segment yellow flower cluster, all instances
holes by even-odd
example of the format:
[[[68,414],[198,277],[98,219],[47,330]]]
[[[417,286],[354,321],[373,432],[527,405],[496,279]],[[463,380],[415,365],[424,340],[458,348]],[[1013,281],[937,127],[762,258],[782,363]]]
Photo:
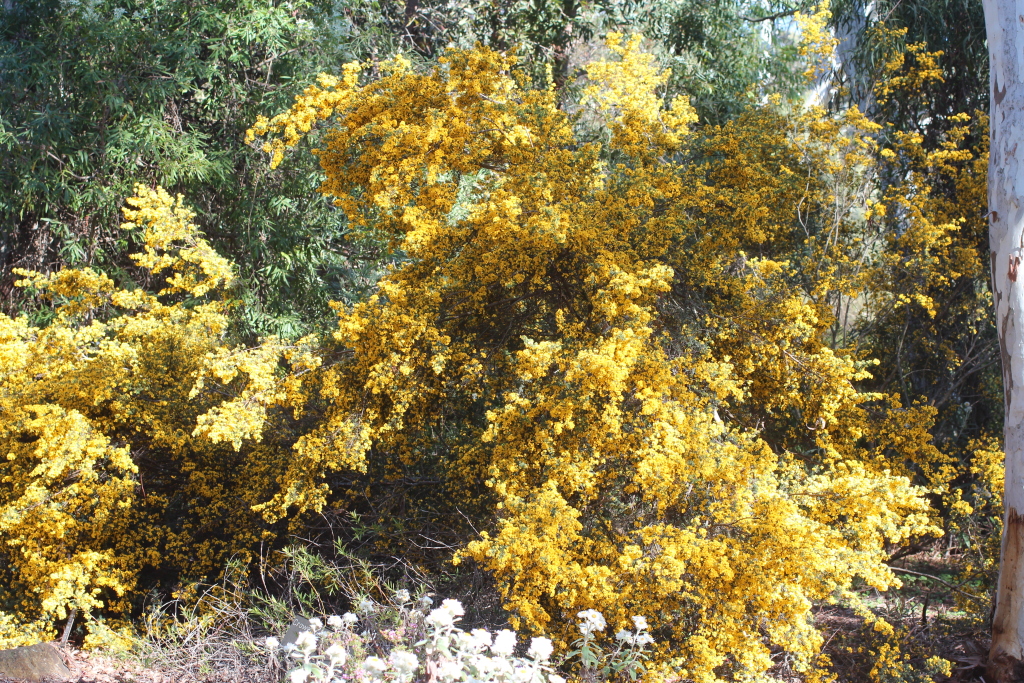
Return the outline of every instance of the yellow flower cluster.
[[[856,111],[834,119],[819,109],[787,114],[775,105],[752,111],[727,126],[690,133],[692,114],[684,102],[664,107],[656,91],[665,78],[635,38],[611,35],[608,46],[619,59],[590,65],[587,97],[612,133],[610,146],[581,142],[549,92],[519,88],[510,60],[485,49],[452,53],[429,74],[399,68],[366,85],[322,79],[288,111],[253,128],[275,160],[314,119],[331,120],[319,157],[327,178],[322,187],[354,224],[390,234],[411,259],[383,279],[375,296],[351,308],[338,307],[336,339],[352,356],[323,380],[332,400],[322,426],[306,442],[278,511],[327,503],[327,492],[308,473],[318,468],[373,465],[393,479],[431,467],[457,509],[491,511],[494,522],[454,557],[475,561],[495,575],[515,625],[571,641],[572,614],[594,607],[618,624],[633,614],[655,614],[661,647],[654,674],[705,682],[723,675],[752,681],[771,666],[771,651],[784,650],[809,677],[820,663],[821,638],[810,622],[811,604],[848,594],[855,576],[881,589],[898,582],[885,564],[887,544],[937,532],[922,488],[909,480],[915,464],[939,457],[927,434],[933,410],[856,389],[872,365],[845,342],[851,306],[867,297],[879,238],[870,211],[884,212],[877,195],[878,129]]]
[[[172,275],[166,279],[166,287],[158,294],[183,293],[199,297],[230,284],[233,277],[230,262],[217,254],[207,242],[197,236],[197,228],[191,221],[196,215],[184,206],[182,198],[173,199],[161,188],[154,190],[139,186],[135,197],[129,199],[128,204],[136,208],[123,210],[127,221],[122,227],[128,230],[143,228],[144,251],[132,257],[135,262],[155,275],[168,269]]]
[[[833,34],[829,24],[831,17],[830,0],[822,0],[813,9],[813,13],[796,12],[793,17],[800,30],[800,37],[799,54],[807,60],[807,65],[805,69],[805,77],[808,81],[812,81],[818,77],[827,74],[833,65],[833,58],[838,41]]]
[[[145,244],[134,260],[163,282],[157,295],[119,288],[108,278],[89,269],[66,270],[50,275],[22,271],[21,285],[34,287],[53,301],[56,316],[47,327],[35,327],[23,318],[0,317],[0,509],[0,648],[52,638],[56,626],[73,608],[86,615],[128,616],[140,581],[152,586],[154,571],[202,578],[217,572],[232,553],[248,551],[268,534],[251,506],[271,498],[284,465],[277,449],[261,444],[238,454],[243,439],[258,440],[270,405],[293,403],[301,390],[302,375],[320,365],[307,340],[289,346],[269,339],[253,350],[228,348],[224,341],[228,323],[226,302],[208,295],[222,291],[232,278],[231,266],[202,239],[181,199],[140,186],[125,212],[127,229],[140,229]],[[107,625],[93,623],[93,636],[115,633]],[[221,440],[234,445],[234,452],[217,445]],[[282,360],[292,371],[281,375]]]
[[[636,37],[609,36],[612,60],[590,65],[586,99],[607,134],[587,143],[550,90],[528,90],[516,79],[514,60],[486,49],[449,53],[438,67],[421,74],[396,57],[371,81],[355,63],[305,91],[288,112],[256,122],[247,139],[261,138],[273,164],[319,122],[330,122],[318,154],[327,178],[322,186],[355,228],[382,232],[408,255],[361,304],[336,307],[339,321],[331,339],[264,339],[249,347],[233,346],[227,337],[231,267],[201,236],[181,198],[140,187],[124,214],[145,243],[135,262],[149,271],[156,293],[126,289],[88,269],[21,275],[54,302],[55,320],[45,328],[0,316],[0,455],[0,647],[50,633],[72,607],[91,614],[127,615],[140,587],[217,573],[233,553],[243,558],[330,505],[339,507],[377,483],[427,476],[455,519],[465,517],[480,530],[451,559],[476,562],[495,576],[516,626],[570,641],[577,612],[597,608],[616,626],[646,613],[659,646],[651,676],[701,681],[760,679],[780,650],[812,681],[826,664],[810,614],[813,602],[851,596],[855,578],[883,590],[898,581],[885,564],[887,545],[938,532],[926,493],[958,504],[948,486],[955,472],[927,435],[936,408],[860,389],[876,366],[849,339],[859,311],[933,311],[929,290],[979,264],[953,237],[973,226],[965,205],[945,204],[927,191],[933,177],[955,178],[977,202],[962,130],[931,154],[911,135],[882,147],[878,128],[855,111],[834,118],[821,109],[787,112],[779,102],[749,111],[728,125],[692,130],[693,112],[682,100],[666,106],[657,92],[666,79]],[[998,453],[987,440],[972,447],[977,474],[996,486]],[[879,193],[880,165],[906,163],[906,186]],[[904,655],[886,650],[877,671],[893,669]],[[878,224],[896,214],[904,229],[883,232]],[[95,639],[117,639],[109,625],[95,624]],[[349,483],[333,491],[328,481],[340,471]]]
[[[690,124],[696,122],[696,113],[684,96],[678,96],[669,108],[665,108],[657,91],[669,78],[669,70],[657,70],[654,56],[640,50],[642,35],[632,35],[623,43],[623,35],[613,32],[607,36],[607,47],[621,59],[615,62],[594,62],[587,66],[587,74],[592,83],[584,92],[584,103],[594,103],[613,134],[612,146],[635,156],[643,156],[645,151],[660,149],[670,150],[678,147]]]

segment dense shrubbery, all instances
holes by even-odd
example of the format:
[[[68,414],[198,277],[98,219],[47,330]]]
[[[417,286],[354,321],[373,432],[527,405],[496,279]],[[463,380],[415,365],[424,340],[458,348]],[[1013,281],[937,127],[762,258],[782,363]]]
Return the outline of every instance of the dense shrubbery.
[[[369,292],[388,256],[375,240],[349,241],[346,223],[313,191],[322,177],[309,154],[293,154],[285,167],[271,174],[258,153],[241,144],[242,135],[258,114],[283,109],[313,74],[336,71],[345,60],[364,59],[374,64],[402,49],[419,61],[434,59],[449,45],[470,48],[478,41],[530,55],[533,76],[541,77],[547,57],[558,59],[561,81],[567,74],[569,48],[581,39],[624,22],[642,21],[661,36],[688,35],[687,45],[668,45],[683,87],[699,97],[702,111],[734,110],[751,99],[749,92],[764,68],[784,74],[788,55],[766,50],[764,27],[734,21],[741,9],[726,3],[710,8],[699,2],[527,2],[487,4],[473,1],[265,0],[7,0],[0,15],[0,310],[10,314],[23,310],[44,321],[49,309],[13,286],[15,266],[50,273],[65,266],[89,267],[122,284],[146,285],[144,277],[124,256],[133,250],[130,236],[117,229],[121,205],[137,181],[187,195],[197,214],[196,220],[218,250],[237,264],[237,296],[246,304],[236,310],[231,324],[251,342],[268,333],[294,338],[331,325],[330,300],[353,302]]]
[[[553,89],[531,88],[513,60],[487,49],[449,52],[436,67],[414,69],[400,57],[367,70],[355,63],[309,88],[286,114],[256,122],[249,139],[265,136],[275,164],[321,121],[329,122],[317,154],[345,230],[388,242],[404,255],[364,301],[338,305],[334,334],[242,344],[231,332],[235,270],[200,234],[182,199],[140,186],[125,213],[144,250],[132,258],[155,292],[120,284],[92,269],[21,273],[22,284],[53,304],[50,324],[0,317],[0,441],[7,460],[0,490],[0,638],[8,644],[47,636],[75,608],[114,625],[137,611],[144,592],[216,575],[230,556],[246,559],[304,529],[322,512],[374,513],[374,548],[424,566],[441,559],[475,563],[494,575],[514,626],[570,644],[576,613],[597,608],[616,630],[647,613],[657,644],[651,672],[698,680],[762,675],[779,651],[805,676],[827,665],[810,614],[815,601],[850,599],[855,580],[883,589],[897,581],[886,565],[893,547],[933,535],[995,492],[997,445],[976,439],[952,454],[934,446],[928,431],[940,406],[916,403],[916,392],[864,391],[876,367],[869,339],[884,342],[913,323],[913,343],[925,348],[944,312],[936,307],[952,280],[976,281],[983,261],[962,234],[976,228],[983,145],[971,149],[967,116],[929,152],[918,137],[887,132],[852,109],[841,116],[769,102],[723,125],[693,129],[694,113],[683,97],[664,104],[658,90],[668,79],[634,38],[610,36],[611,59],[591,64],[579,114],[565,114]],[[977,290],[955,314],[961,324],[978,326],[985,293]],[[440,552],[423,549],[425,516],[449,534]],[[961,453],[974,458],[975,476],[965,479]]]
[[[84,615],[86,643],[115,642],[150,594],[192,596],[188,586],[282,549],[290,537],[351,542],[367,555],[397,557],[417,574],[491,578],[514,628],[549,636],[564,653],[575,636],[575,614],[598,608],[617,630],[646,613],[657,641],[652,673],[702,680],[755,678],[774,665],[811,680],[828,666],[811,608],[834,600],[855,607],[873,630],[872,678],[921,680],[944,666],[919,651],[904,659],[905,635],[868,610],[854,588],[895,586],[890,564],[944,534],[966,547],[956,585],[963,609],[981,620],[997,545],[1002,485],[998,356],[989,313],[984,178],[987,144],[971,41],[908,45],[907,32],[870,18],[844,57],[849,89],[833,92],[831,112],[767,93],[791,91],[799,51],[811,66],[832,49],[824,12],[798,18],[805,41],[769,21],[776,4],[636,3],[194,3],[190,0],[57,2],[13,0],[0,16],[0,253],[3,305],[0,330],[0,647],[51,637],[73,609]],[[667,72],[633,39],[613,34],[603,49],[589,37],[623,22],[645,26]],[[260,114],[283,110],[301,82],[328,69],[282,116],[258,119],[243,147],[241,134]],[[519,61],[489,49],[443,51],[475,42],[519,50]],[[121,199],[138,179],[124,228],[115,228]],[[920,2],[887,8],[884,16],[917,17]],[[935,37],[923,20],[909,27],[914,40]],[[308,138],[319,160],[289,150]],[[414,59],[387,59],[400,46]],[[600,58],[576,73],[584,54]]]

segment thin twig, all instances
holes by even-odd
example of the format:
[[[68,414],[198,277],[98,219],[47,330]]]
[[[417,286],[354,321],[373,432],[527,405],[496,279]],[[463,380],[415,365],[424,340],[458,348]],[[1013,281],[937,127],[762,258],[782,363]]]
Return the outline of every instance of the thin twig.
[[[946,586],[952,590],[980,603],[984,604],[983,598],[974,595],[961,590],[956,586],[936,576],[899,567],[893,567],[888,567],[894,572],[907,574],[930,579],[938,582]]]
[[[751,17],[743,16],[742,19],[751,23],[761,23],[767,21],[771,21],[773,22],[778,19],[794,15],[799,9],[788,9],[779,12],[761,17]]]

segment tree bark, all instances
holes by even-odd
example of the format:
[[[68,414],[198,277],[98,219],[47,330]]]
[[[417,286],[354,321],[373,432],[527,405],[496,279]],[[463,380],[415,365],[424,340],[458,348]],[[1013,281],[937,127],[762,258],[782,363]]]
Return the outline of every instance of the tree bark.
[[[988,187],[992,290],[1001,352],[1005,410],[1004,427],[1005,469],[1004,522],[998,583],[987,678],[997,683],[1024,682],[1024,517],[1020,516],[1024,508],[1024,279],[1019,279],[1021,261],[1024,256],[1024,3],[1019,0],[983,0],[990,58],[990,150]]]

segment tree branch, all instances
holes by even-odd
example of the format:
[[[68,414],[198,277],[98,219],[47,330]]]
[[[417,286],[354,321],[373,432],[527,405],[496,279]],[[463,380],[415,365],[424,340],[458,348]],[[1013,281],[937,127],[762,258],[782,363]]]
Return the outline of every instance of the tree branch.
[[[774,22],[775,20],[794,15],[799,9],[786,9],[773,14],[760,17],[751,17],[743,16],[742,19],[751,23],[762,23],[766,21],[770,21]]]

